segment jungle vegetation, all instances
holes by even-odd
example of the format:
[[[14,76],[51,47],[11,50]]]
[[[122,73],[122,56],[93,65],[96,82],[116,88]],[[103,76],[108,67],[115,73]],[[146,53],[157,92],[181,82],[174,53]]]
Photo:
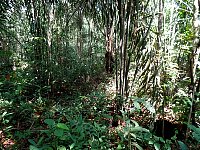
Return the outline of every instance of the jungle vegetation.
[[[136,150],[168,150],[172,149],[191,150],[200,149],[200,65],[199,57],[200,49],[200,39],[199,0],[194,0],[0,0],[0,149],[27,150],[116,150]]]

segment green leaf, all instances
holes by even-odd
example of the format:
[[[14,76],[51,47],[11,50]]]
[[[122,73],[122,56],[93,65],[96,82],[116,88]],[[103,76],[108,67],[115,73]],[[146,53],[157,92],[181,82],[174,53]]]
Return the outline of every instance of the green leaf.
[[[101,142],[103,142],[102,138],[99,138],[99,142],[103,143]]]
[[[200,142],[200,134],[198,134],[195,132],[192,133],[192,134],[195,140],[198,140],[196,141]]]
[[[142,150],[144,149],[138,144],[134,142],[133,141],[133,146],[137,147],[137,149]]]
[[[40,150],[38,148],[32,145],[30,145],[29,148],[29,150]]]
[[[88,140],[89,145],[92,145],[93,141],[92,143],[92,140]]]
[[[131,136],[136,139],[136,134],[130,133]]]
[[[161,137],[159,137],[159,140],[164,143],[165,143],[165,140]]]
[[[55,125],[55,121],[52,119],[45,119],[44,122],[50,126],[51,126]]]
[[[198,128],[193,125],[188,125],[188,127],[196,133],[200,135],[200,128]]]
[[[66,130],[70,130],[69,129],[66,124],[62,123],[58,123],[57,126],[58,128]]]
[[[149,140],[148,144],[151,145],[155,142],[153,140]]]
[[[32,145],[37,146],[37,145],[33,139],[28,139],[28,140]]]
[[[39,149],[42,150],[55,150],[47,144],[43,144],[43,146]]]
[[[120,143],[117,148],[117,150],[119,150],[123,149]]]
[[[99,123],[98,125],[95,121],[94,123],[94,126],[98,129],[100,129]]]
[[[179,147],[180,145],[181,150],[188,150],[188,149],[187,145],[182,142],[183,141],[178,141]]]
[[[139,125],[135,120],[131,120],[132,124],[133,122],[135,127],[139,126]],[[127,120],[126,123],[129,124],[130,122],[130,120]]]
[[[138,126],[130,129],[132,130],[130,131],[135,132],[149,132],[149,130],[144,128],[140,126]]]
[[[160,144],[158,143],[156,143],[155,142],[154,147],[156,150],[160,150]]]
[[[75,144],[74,142],[73,144],[72,144],[68,147],[70,147],[70,150],[74,148]]]
[[[56,135],[58,137],[62,137],[64,132],[63,129],[57,129],[54,131],[54,135]]]
[[[171,147],[169,143],[166,143],[165,145],[165,149],[170,150],[171,150]]]
[[[140,110],[141,109],[140,104],[136,101],[134,101],[134,107],[138,110]]]
[[[3,112],[2,116],[1,114],[2,118],[5,116],[6,116],[7,112]]]
[[[42,142],[44,138],[43,136],[41,138],[40,136],[39,142],[38,140],[37,145],[43,144],[42,143]]]
[[[57,149],[58,150],[66,150],[66,147],[61,145],[62,146],[58,146]]]
[[[150,104],[151,103],[147,101],[145,102],[145,106],[151,113],[155,113],[155,108]]]

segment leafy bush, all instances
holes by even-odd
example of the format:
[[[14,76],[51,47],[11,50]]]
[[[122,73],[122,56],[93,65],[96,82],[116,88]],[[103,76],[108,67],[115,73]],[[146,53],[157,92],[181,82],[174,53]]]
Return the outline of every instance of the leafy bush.
[[[188,125],[188,126],[192,131],[192,135],[193,139],[195,139],[199,145],[200,143],[200,128],[198,127],[193,126],[195,125]]]
[[[107,137],[105,136],[107,131],[105,127],[106,126],[101,126],[96,123],[92,124],[93,123],[87,123],[83,120],[82,116],[77,116],[77,118],[75,118],[67,123],[57,123],[52,119],[45,119],[44,121],[47,125],[47,129],[41,131],[41,135],[42,135],[36,143],[33,139],[29,139],[30,144],[31,142],[30,149],[41,149],[39,150],[48,149],[61,149],[59,148],[66,149],[85,149],[89,148],[94,149],[106,149],[110,146],[109,145],[107,141]]]

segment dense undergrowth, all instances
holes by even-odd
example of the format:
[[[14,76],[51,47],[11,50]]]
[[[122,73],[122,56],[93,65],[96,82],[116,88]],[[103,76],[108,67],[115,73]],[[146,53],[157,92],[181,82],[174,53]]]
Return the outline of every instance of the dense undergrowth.
[[[179,118],[175,118],[177,123],[172,123],[172,119],[159,120],[155,121],[155,116],[162,112],[155,110],[153,105],[149,102],[146,96],[141,97],[131,96],[128,98],[124,98],[117,95],[112,86],[114,76],[104,73],[102,60],[98,60],[100,61],[88,69],[88,61],[84,64],[77,62],[72,70],[62,78],[59,74],[54,74],[54,80],[48,83],[35,77],[31,69],[31,65],[24,69],[21,64],[14,72],[14,70],[1,76],[0,85],[0,137],[1,149],[26,150],[26,149],[35,150],[59,150],[72,149],[76,150],[85,149],[97,150],[102,149],[106,150],[111,149],[144,149],[148,150],[155,149],[198,149],[200,140],[200,129],[191,125],[188,126],[191,132],[187,131],[187,115],[186,111],[190,108],[187,102],[187,97],[180,96],[176,96],[174,103],[178,102],[182,105],[176,105],[172,108],[175,113],[178,113]]]
[[[37,0],[0,0],[1,11],[0,18],[0,149],[23,150],[89,150],[113,150],[118,149],[131,150],[136,149],[155,150],[189,150],[195,150],[200,149],[200,93],[199,42],[200,24],[196,25],[198,23],[199,5],[197,0],[192,1],[186,0],[161,0],[140,0],[135,1],[127,0],[110,1],[106,0],[89,0],[85,1],[71,0]]]
[[[53,93],[44,87],[34,86],[30,84],[19,82],[16,80],[9,80],[2,79],[1,84],[0,115],[0,127],[1,149],[17,149],[21,150],[25,149],[36,150],[51,150],[56,149],[58,150],[73,149],[77,150],[82,149],[89,149],[93,150],[104,149],[157,149],[198,149],[200,140],[200,130],[193,125],[188,126],[191,132],[187,132],[187,139],[184,138],[186,133],[186,125],[182,126],[175,125],[166,120],[165,119],[164,138],[161,137],[162,135],[163,126],[162,121],[153,122],[151,115],[154,111],[145,98],[138,98],[134,97],[130,98],[135,103],[117,111],[117,104],[122,98],[106,94],[104,88],[98,88],[97,84],[101,83],[102,84],[108,82],[107,76],[101,78],[96,76],[95,79],[90,79],[91,82],[79,81],[82,83],[78,86],[74,84],[72,87],[66,88],[60,84],[56,85],[57,90]],[[73,92],[68,92],[69,88],[73,88]],[[85,91],[80,90],[85,88]]]

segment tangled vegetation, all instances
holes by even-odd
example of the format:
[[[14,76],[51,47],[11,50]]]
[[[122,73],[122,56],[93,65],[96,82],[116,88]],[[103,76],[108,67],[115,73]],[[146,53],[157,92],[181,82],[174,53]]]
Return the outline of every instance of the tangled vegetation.
[[[199,11],[199,0],[193,0],[81,0],[0,0],[0,149],[27,150],[105,150],[130,150],[134,149],[145,150],[172,150],[176,149],[187,150],[196,150],[200,148],[200,72],[199,61],[200,45],[199,39],[200,30]]]

